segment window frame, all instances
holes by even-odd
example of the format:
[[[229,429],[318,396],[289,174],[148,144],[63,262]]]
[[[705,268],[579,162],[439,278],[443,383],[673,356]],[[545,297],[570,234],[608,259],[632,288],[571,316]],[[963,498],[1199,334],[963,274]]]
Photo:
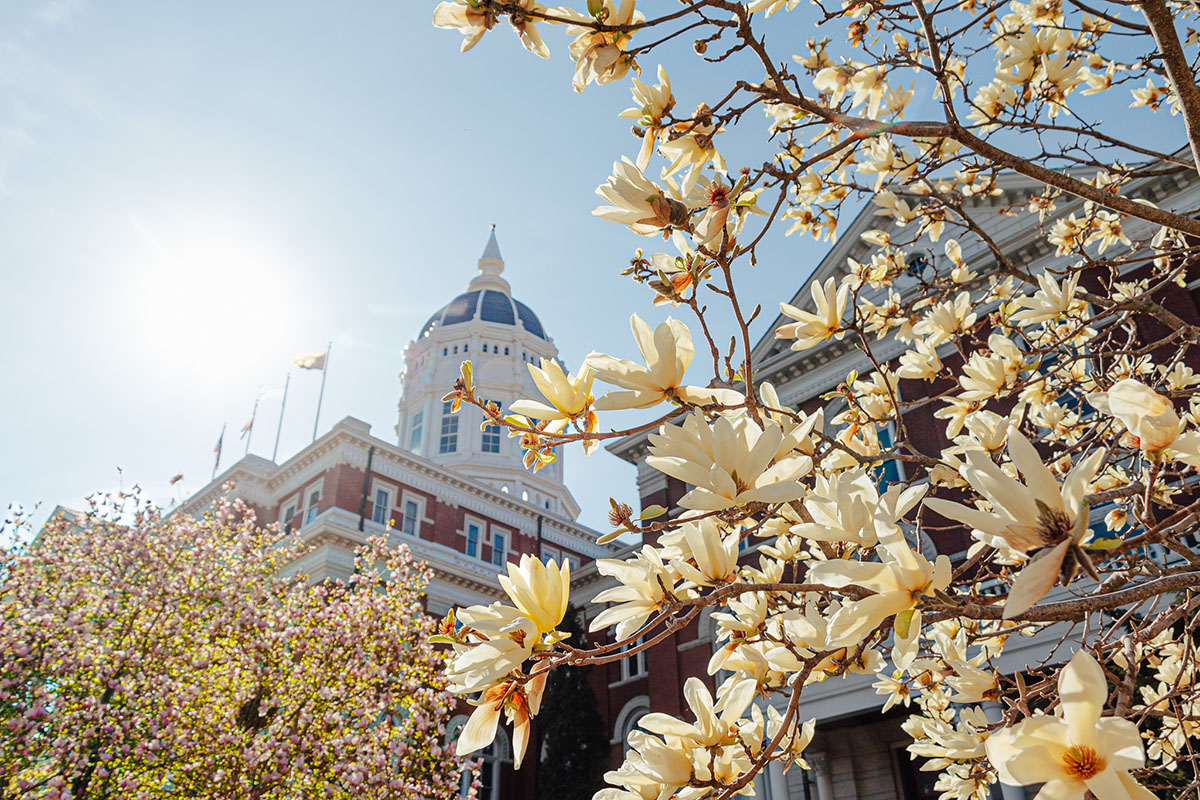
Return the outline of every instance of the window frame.
[[[281,503],[279,516],[280,530],[286,533],[292,531],[292,526],[295,522],[297,518],[297,512],[300,511],[300,502],[302,495],[295,495],[286,499]],[[291,512],[291,517],[288,516],[288,512]],[[301,512],[300,517],[304,517]]]
[[[322,478],[306,487],[303,492],[302,496],[304,503],[304,510],[302,516],[301,528],[306,527],[313,522],[320,512],[320,502],[323,497],[323,491],[324,475]],[[315,504],[313,500],[314,493],[316,496]]]
[[[459,425],[459,416],[451,410],[453,400],[443,401],[441,421],[439,431],[438,454],[451,454],[457,452]]]
[[[461,533],[465,537],[464,553],[468,556],[483,561],[483,548],[487,534],[487,525],[485,521],[477,517],[466,515]],[[476,530],[475,552],[471,552],[472,541],[470,531],[473,526]]]
[[[371,519],[374,523],[388,526],[395,508],[394,500],[396,494],[395,487],[390,484],[374,479],[371,486],[371,496],[372,508]],[[378,498],[380,493],[386,494],[387,504],[383,520],[379,519],[379,507]]]
[[[401,519],[400,532],[419,538],[421,530],[425,521],[426,498],[404,489],[401,492],[400,502],[397,506],[401,513]],[[405,530],[406,519],[405,510],[409,502],[416,504],[417,513],[414,519],[414,527],[412,531]]]
[[[423,454],[423,436],[424,408],[414,412],[410,426],[409,437],[409,451],[419,455]]]

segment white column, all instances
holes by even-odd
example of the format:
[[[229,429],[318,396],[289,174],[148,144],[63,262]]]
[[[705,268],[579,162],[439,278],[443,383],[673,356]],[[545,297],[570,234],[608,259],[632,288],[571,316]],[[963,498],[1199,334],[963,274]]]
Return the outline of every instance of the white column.
[[[816,800],[835,800],[832,781],[828,761],[824,752],[805,752],[804,757],[811,767],[816,787]]]
[[[779,762],[773,761],[768,763],[764,773],[767,786],[767,791],[766,796],[773,800],[788,800],[788,793],[786,777],[782,766]]]
[[[1024,789],[999,782],[993,786],[992,796],[996,797],[996,788],[998,787],[1000,800],[1026,800]],[[980,704],[988,720],[993,723],[1001,721],[1003,717],[1003,712],[999,703],[995,701],[985,701]]]

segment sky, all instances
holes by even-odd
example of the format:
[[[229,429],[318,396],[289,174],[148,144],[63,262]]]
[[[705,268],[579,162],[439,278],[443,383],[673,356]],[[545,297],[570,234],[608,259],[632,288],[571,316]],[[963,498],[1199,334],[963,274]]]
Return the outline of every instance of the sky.
[[[593,348],[625,357],[637,355],[627,325],[631,311],[657,322],[670,310],[651,308],[649,291],[618,275],[636,247],[655,244],[593,216],[595,192],[622,153],[637,153],[627,120],[615,116],[631,102],[625,82],[573,92],[563,30],[545,31],[554,56],[547,62],[527,53],[504,24],[464,55],[457,32],[432,28],[433,2],[132,2],[128,0],[8,0],[0,5],[0,295],[0,361],[6,381],[0,404],[0,501],[37,509],[35,524],[57,504],[79,507],[89,493],[139,486],[163,506],[204,486],[211,474],[214,443],[226,423],[224,467],[244,451],[237,434],[262,392],[251,451],[270,458],[284,379],[294,353],[333,347],[321,418],[322,432],[347,415],[368,421],[375,435],[392,442],[403,350],[431,313],[466,288],[494,222],[515,296],[535,309],[571,368]],[[637,506],[634,469],[605,451],[587,458],[576,449],[566,453],[566,481],[583,507],[581,522],[602,528],[610,494]],[[821,246],[780,236],[741,287],[749,304],[788,299],[824,250]],[[281,462],[310,442],[320,373],[294,371],[278,455]],[[671,77],[683,109],[725,88],[682,43],[672,54],[685,65]],[[748,148],[766,129],[754,119]]]

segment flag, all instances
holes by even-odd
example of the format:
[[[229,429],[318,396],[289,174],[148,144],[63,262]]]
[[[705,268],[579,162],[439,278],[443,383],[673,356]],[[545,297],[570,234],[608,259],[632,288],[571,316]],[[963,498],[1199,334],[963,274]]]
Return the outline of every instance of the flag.
[[[243,439],[249,434],[253,426],[254,422],[254,417],[252,416],[250,420],[243,426],[238,437]]]
[[[180,482],[184,477],[182,473],[179,473],[170,478],[169,483],[172,486]]]
[[[319,352],[317,353],[301,353],[296,355],[293,360],[294,364],[302,369],[319,370],[323,370],[325,366],[327,352]]]
[[[225,433],[225,425],[223,425],[222,430],[214,449],[215,461],[213,471],[213,476],[215,479],[215,474],[219,467],[222,450],[224,431]]]

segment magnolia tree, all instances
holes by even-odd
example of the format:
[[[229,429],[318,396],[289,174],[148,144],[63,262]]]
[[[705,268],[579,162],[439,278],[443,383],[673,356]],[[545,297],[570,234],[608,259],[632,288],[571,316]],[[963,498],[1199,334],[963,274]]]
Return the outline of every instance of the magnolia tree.
[[[577,648],[556,629],[566,607],[568,570],[528,559],[510,567],[504,585],[512,603],[460,610],[453,642],[452,687],[478,705],[458,744],[464,753],[489,743],[502,713],[513,726],[518,761],[549,670],[557,666],[604,663],[655,645],[710,608],[720,646],[708,669],[730,673],[712,695],[700,680],[687,680],[687,718],[649,714],[600,799],[722,798],[750,792],[753,775],[771,761],[800,764],[814,728],[801,712],[805,687],[857,673],[875,674],[881,706],[912,705],[910,751],[936,771],[942,798],[987,797],[994,783],[1043,786],[1040,799],[1196,797],[1200,697],[1194,684],[1200,559],[1188,542],[1200,529],[1194,482],[1200,459],[1199,326],[1173,312],[1171,295],[1196,277],[1197,210],[1141,189],[1156,179],[1196,182],[1200,119],[1194,4],[1164,0],[840,0],[690,0],[674,3],[597,0],[551,9],[531,0],[449,0],[434,10],[434,24],[461,31],[464,51],[502,22],[537,56],[549,54],[542,34],[563,25],[577,89],[629,79],[636,140],[601,187],[598,215],[647,238],[624,273],[682,316],[656,327],[631,319],[641,361],[593,353],[572,374],[549,361],[531,370],[543,396],[500,409],[475,397],[469,363],[451,395],[518,437],[534,470],[554,458],[555,447],[650,431],[648,465],[691,486],[678,517],[613,501],[613,534],[644,533],[650,545],[598,567],[619,584],[597,596],[593,630],[615,628],[611,644]],[[832,239],[866,203],[879,226],[860,233],[872,254],[811,288],[812,306],[782,305],[777,334],[796,350],[850,345],[863,365],[836,387],[828,413],[787,408],[755,368],[749,325],[760,311],[740,302],[736,284],[771,231]],[[689,69],[704,71],[713,95],[677,101],[659,54],[692,41]],[[1020,673],[999,668],[1007,644],[1070,629]],[[927,528],[969,530],[975,544],[954,561],[930,551]],[[1015,255],[990,232],[1001,202],[1024,230],[1023,255]],[[733,127],[762,146],[753,163],[730,164],[721,150]],[[945,429],[922,441],[905,421],[909,412],[929,404]],[[601,419],[614,409],[645,409],[645,423],[616,432]],[[890,460],[904,463],[906,480],[880,487],[875,474]],[[756,564],[738,563],[739,542],[761,541]],[[683,378],[698,349],[712,377]],[[730,311],[727,331],[707,309],[719,303]],[[1002,190],[1016,180],[1031,188],[1015,198]]]
[[[30,547],[0,551],[0,798],[445,798],[458,796],[462,768],[441,743],[454,700],[445,690],[444,665],[427,641],[436,623],[423,615],[420,592],[428,576],[406,551],[373,542],[358,554],[356,573],[348,582],[312,584],[279,572],[303,553],[300,543],[256,526],[247,507],[222,501],[201,520],[178,514],[166,517],[134,496],[100,498],[86,517],[53,519]]]

